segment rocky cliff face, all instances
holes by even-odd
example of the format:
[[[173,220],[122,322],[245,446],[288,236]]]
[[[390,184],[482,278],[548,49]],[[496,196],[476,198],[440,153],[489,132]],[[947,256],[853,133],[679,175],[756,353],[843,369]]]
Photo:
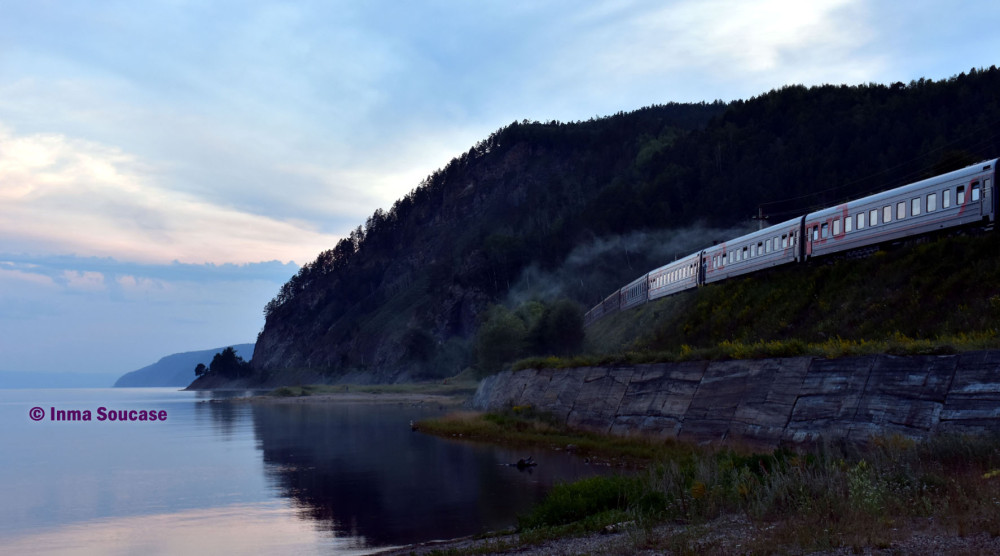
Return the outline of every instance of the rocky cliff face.
[[[476,408],[491,411],[513,405],[527,405],[553,414],[571,426],[615,434],[639,433],[698,442],[735,441],[770,447],[781,444],[844,440],[863,443],[873,435],[902,435],[919,439],[935,433],[986,433],[1000,431],[1000,350],[955,355],[903,357],[884,355],[827,360],[806,357],[783,359],[638,365],[630,367],[506,372],[484,379],[473,401]]]

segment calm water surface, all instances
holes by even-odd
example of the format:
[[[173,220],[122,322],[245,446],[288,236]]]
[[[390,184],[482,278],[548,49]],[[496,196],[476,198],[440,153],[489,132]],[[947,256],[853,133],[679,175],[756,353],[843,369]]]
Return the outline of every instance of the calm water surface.
[[[211,394],[147,388],[125,389],[0,390],[0,554],[167,554],[192,553],[275,554],[342,554],[371,552],[374,548],[466,535],[515,524],[517,514],[528,510],[555,482],[590,475],[599,471],[566,454],[546,451],[533,454],[540,466],[527,473],[505,465],[529,454],[495,447],[445,440],[410,431],[409,421],[442,414],[439,406],[384,404],[252,404],[213,399]],[[98,422],[97,408],[166,410],[166,422]],[[91,411],[92,421],[52,421],[50,409]],[[28,416],[34,406],[44,409],[44,417],[38,422]]]

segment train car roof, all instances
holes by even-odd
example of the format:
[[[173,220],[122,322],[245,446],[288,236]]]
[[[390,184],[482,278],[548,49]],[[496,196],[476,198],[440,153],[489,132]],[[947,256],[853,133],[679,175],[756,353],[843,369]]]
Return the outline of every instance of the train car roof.
[[[806,219],[811,219],[842,211],[845,205],[862,205],[870,203],[877,203],[894,198],[898,195],[903,195],[930,187],[977,174],[990,169],[995,169],[998,159],[984,161],[953,171],[891,189],[841,203],[808,213]]]
[[[801,219],[801,216],[770,226],[726,241],[705,249],[704,251],[708,251],[736,245],[745,242],[749,243],[755,241],[759,238],[767,238],[773,236],[775,232],[788,227],[793,226],[797,227]]]

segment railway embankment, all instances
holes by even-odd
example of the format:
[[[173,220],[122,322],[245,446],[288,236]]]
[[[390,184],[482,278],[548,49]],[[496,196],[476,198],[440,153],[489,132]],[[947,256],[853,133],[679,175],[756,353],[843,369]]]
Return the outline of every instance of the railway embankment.
[[[739,443],[770,447],[782,444],[810,444],[820,442],[865,442],[874,435],[900,435],[920,439],[937,434],[976,434],[1000,431],[1000,349],[948,355],[893,356],[875,355],[831,359],[807,357],[750,360],[694,361],[623,366],[507,371],[483,379],[472,403],[479,410],[497,410],[512,406],[529,406],[552,415],[572,427],[619,435],[641,434],[704,443]]]

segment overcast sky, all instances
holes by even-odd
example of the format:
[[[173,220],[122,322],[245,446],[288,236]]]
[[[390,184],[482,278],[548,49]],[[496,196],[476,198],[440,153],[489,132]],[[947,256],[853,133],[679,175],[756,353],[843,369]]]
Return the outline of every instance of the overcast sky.
[[[386,208],[434,171],[504,124],[523,119],[576,121],[655,104],[748,98],[788,84],[858,83],[939,79],[998,63],[1000,2],[827,0],[441,1],[189,2],[184,0],[90,1],[0,0],[0,370],[125,373],[172,353],[254,341],[263,323],[262,308],[289,276],[380,207]]]

